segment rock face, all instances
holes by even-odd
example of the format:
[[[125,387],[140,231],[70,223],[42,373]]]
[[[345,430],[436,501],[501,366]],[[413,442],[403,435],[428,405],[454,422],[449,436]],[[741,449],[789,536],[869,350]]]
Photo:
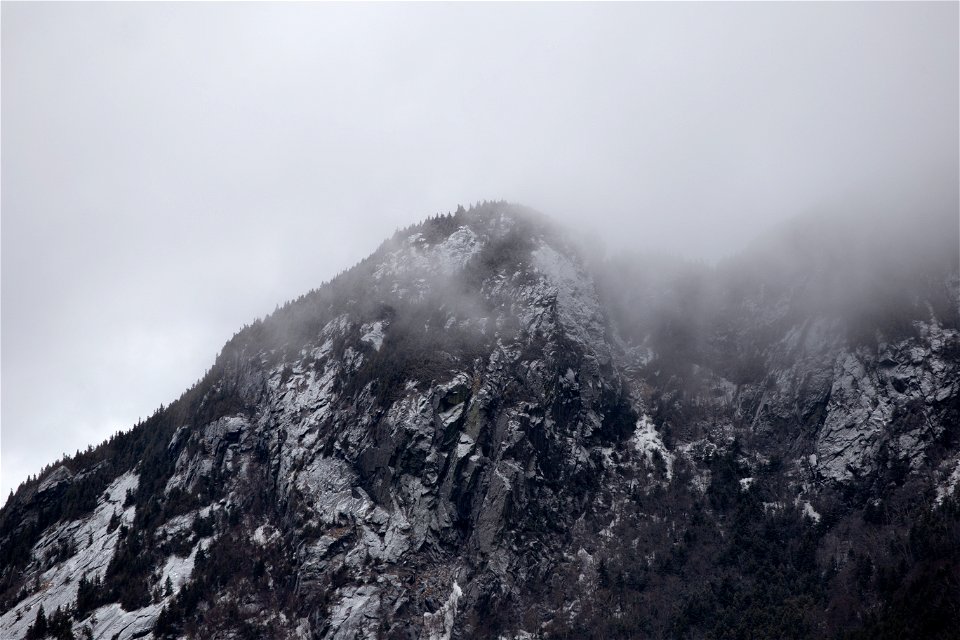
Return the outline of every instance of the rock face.
[[[69,632],[100,637],[461,638],[484,637],[804,637],[886,631],[906,606],[925,611],[926,637],[953,629],[957,591],[957,554],[944,556],[942,536],[958,530],[956,502],[960,368],[955,261],[947,259],[937,281],[948,290],[946,312],[925,300],[902,332],[872,326],[867,342],[852,340],[850,314],[797,305],[796,281],[755,283],[733,268],[646,278],[645,266],[592,262],[564,234],[532,212],[498,202],[405,229],[358,266],[235,335],[199,384],[145,422],[21,487],[2,514],[2,637],[25,638],[39,611],[70,611]],[[919,590],[940,589],[940,601],[916,603],[898,586],[903,580]],[[723,292],[716,300],[700,293],[707,288]]]

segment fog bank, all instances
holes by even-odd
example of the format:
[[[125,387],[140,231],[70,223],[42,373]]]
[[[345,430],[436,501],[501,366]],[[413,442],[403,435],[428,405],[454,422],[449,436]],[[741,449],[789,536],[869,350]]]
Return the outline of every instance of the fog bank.
[[[954,3],[815,4],[369,5],[311,4],[2,4],[2,475],[2,494],[47,462],[128,426],[196,381],[234,330],[363,258],[397,227],[478,200],[502,198],[532,206],[619,249],[676,254],[712,263],[736,252],[788,219],[811,214],[827,219],[853,211],[869,224],[889,220],[909,228],[958,215],[958,6]]]

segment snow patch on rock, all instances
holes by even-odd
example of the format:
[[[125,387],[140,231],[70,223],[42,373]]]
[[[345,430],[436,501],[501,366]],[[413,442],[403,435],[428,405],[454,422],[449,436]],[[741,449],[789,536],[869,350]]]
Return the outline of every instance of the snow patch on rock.
[[[360,340],[372,345],[378,352],[382,346],[384,339],[384,333],[385,323],[381,320],[371,323],[367,323],[361,326],[362,335]]]
[[[480,239],[469,226],[461,226],[442,242],[434,245],[428,245],[419,233],[410,236],[404,246],[388,254],[374,272],[373,277],[378,280],[393,276],[421,273],[450,275],[462,269],[473,256],[479,252],[482,246]]]
[[[80,630],[87,626],[92,629],[94,638],[98,638],[121,640],[130,640],[134,638],[142,638],[149,635],[164,604],[158,603],[130,612],[124,611],[120,603],[112,603],[96,610],[91,616],[75,625],[75,635],[82,638]]]
[[[880,444],[879,437],[891,419],[892,407],[880,397],[862,362],[853,354],[847,353],[838,359],[835,368],[835,377],[825,420],[817,439],[816,450],[819,471],[824,477],[839,481],[849,480],[856,474],[868,469]]]
[[[444,426],[448,426],[454,423],[462,416],[466,402],[462,402],[438,414],[441,422]]]
[[[653,464],[655,453],[659,454],[665,464],[667,480],[672,480],[673,474],[674,454],[668,451],[649,416],[644,414],[636,424],[636,429],[630,441],[635,450],[645,456],[648,464]]]
[[[549,284],[555,291],[560,320],[566,329],[601,352],[606,352],[603,348],[603,327],[599,300],[592,281],[583,270],[570,259],[546,244],[542,244],[531,253],[534,267],[545,276]]]
[[[960,485],[960,460],[958,460],[952,472],[943,484],[937,486],[935,502],[937,506],[940,506],[945,498],[954,494],[957,486]]]
[[[456,581],[454,581],[449,595],[446,601],[436,612],[423,614],[425,631],[429,640],[450,640],[453,630],[458,603],[463,594],[462,590]]]
[[[185,557],[181,557],[174,555],[168,557],[162,570],[160,578],[160,586],[164,587],[168,578],[170,579],[174,595],[179,592],[182,586],[188,581],[192,574],[194,567],[197,553],[199,549],[209,547],[209,538],[199,541],[191,551],[189,555]]]
[[[48,615],[58,608],[66,609],[75,605],[79,579],[84,576],[91,580],[98,576],[102,578],[115,552],[120,527],[107,531],[114,513],[119,515],[121,525],[130,525],[134,519],[135,507],[122,508],[127,491],[135,491],[140,477],[135,472],[127,472],[116,479],[105,491],[98,506],[90,516],[52,527],[38,541],[31,552],[33,560],[26,572],[38,574],[40,590],[30,595],[0,616],[0,630],[3,638],[19,638],[25,635],[27,627],[34,622],[37,609],[41,604]],[[77,550],[71,557],[43,571],[42,564],[50,551],[62,544],[67,544]]]
[[[803,515],[811,520],[814,524],[819,523],[821,519],[821,515],[817,512],[809,501],[805,501],[802,503],[803,507]]]
[[[328,636],[331,640],[348,640],[374,638],[378,637],[376,629],[379,618],[378,613],[380,602],[379,590],[375,586],[369,585],[364,585],[345,589],[343,596],[333,609],[329,618],[332,634]]]
[[[254,542],[261,546],[264,546],[271,543],[280,537],[279,532],[272,526],[268,524],[264,524],[259,526],[252,535]]]

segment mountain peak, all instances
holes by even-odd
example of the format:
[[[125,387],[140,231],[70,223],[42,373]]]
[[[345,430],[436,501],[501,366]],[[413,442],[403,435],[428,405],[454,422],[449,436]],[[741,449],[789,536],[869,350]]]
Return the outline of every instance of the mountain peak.
[[[42,606],[57,630],[102,637],[231,637],[242,634],[338,639],[360,637],[549,637],[709,635],[738,622],[743,601],[779,635],[832,636],[858,629],[882,630],[892,617],[865,624],[849,594],[884,605],[884,616],[896,616],[899,592],[862,576],[861,565],[892,571],[911,564],[931,585],[954,594],[901,540],[907,532],[935,550],[938,566],[960,567],[956,545],[936,533],[960,526],[953,500],[960,454],[953,427],[960,419],[960,328],[929,313],[907,316],[908,331],[871,323],[875,343],[852,341],[836,318],[805,305],[803,278],[754,278],[742,269],[720,268],[654,274],[655,263],[590,263],[563,230],[533,211],[504,203],[485,203],[403,228],[360,264],[236,334],[198,385],[133,429],[52,469],[16,494],[0,514],[0,625],[6,638],[35,637]],[[803,611],[783,610],[783,601],[814,602]]]

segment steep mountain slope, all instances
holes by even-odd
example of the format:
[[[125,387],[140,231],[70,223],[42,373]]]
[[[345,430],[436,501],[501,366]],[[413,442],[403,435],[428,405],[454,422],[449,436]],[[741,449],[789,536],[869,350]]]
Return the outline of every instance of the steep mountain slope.
[[[830,637],[843,634],[948,636],[957,621],[960,513],[952,490],[960,478],[960,387],[956,260],[949,251],[922,265],[891,269],[907,278],[907,295],[876,308],[824,293],[835,285],[836,264],[799,257],[775,270],[757,251],[716,269],[591,258],[543,217],[517,207],[495,202],[437,218],[398,233],[362,264],[235,335],[197,386],[130,432],[64,462],[21,487],[0,513],[0,626],[5,637],[82,634],[105,638],[172,637],[464,638],[469,637]],[[840,292],[870,291],[874,276],[843,283]],[[898,627],[904,609],[916,616],[911,630]]]

